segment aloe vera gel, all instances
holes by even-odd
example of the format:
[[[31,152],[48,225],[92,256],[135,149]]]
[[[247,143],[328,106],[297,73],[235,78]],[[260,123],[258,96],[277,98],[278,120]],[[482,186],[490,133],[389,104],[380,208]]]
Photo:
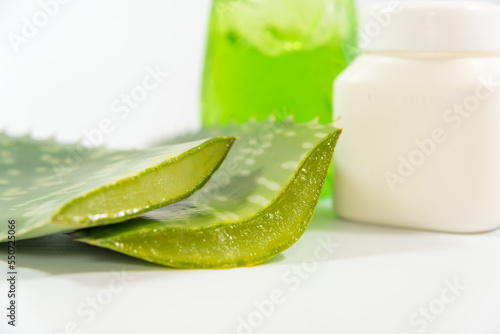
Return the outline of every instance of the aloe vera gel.
[[[500,224],[500,8],[490,3],[473,2],[395,2],[377,4],[364,14],[360,26],[359,45],[364,52],[335,80],[335,115],[341,117],[338,125],[344,129],[343,138],[339,143],[335,159],[335,174],[334,201],[336,210],[341,217],[355,221],[451,232],[479,232],[497,228]]]

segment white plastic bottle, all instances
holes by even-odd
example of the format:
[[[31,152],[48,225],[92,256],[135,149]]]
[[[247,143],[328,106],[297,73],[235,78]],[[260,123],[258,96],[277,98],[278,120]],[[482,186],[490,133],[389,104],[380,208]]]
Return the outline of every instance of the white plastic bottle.
[[[478,2],[419,2],[382,3],[375,5],[361,18],[359,44],[363,52],[335,81],[334,111],[343,132],[335,153],[334,203],[338,214],[345,219],[370,223],[461,233],[488,231],[500,227],[500,7],[493,4]]]

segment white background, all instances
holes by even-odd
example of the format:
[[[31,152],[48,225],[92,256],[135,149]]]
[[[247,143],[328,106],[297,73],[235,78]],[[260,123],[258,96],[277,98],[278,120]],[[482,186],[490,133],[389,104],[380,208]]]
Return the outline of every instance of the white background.
[[[104,118],[110,119],[116,127],[102,139],[110,146],[124,148],[142,145],[163,136],[170,136],[181,131],[199,126],[199,94],[207,24],[210,6],[210,0],[173,1],[93,0],[84,1],[66,0],[67,4],[61,5],[58,12],[25,44],[20,45],[17,53],[8,39],[10,33],[21,35],[24,18],[31,20],[41,8],[37,0],[0,0],[0,129],[4,128],[14,136],[30,132],[37,137],[46,137],[53,134],[61,140],[79,140],[84,132],[96,129]],[[141,83],[147,66],[159,66],[170,75],[160,86],[149,94],[145,100],[123,120],[111,111],[111,104],[122,94],[130,93],[131,89]],[[374,1],[359,0],[360,7]]]
[[[284,293],[284,303],[274,304],[272,314],[263,316],[263,323],[242,333],[297,333],[388,334],[419,333],[419,326],[409,323],[409,318],[422,307],[438,303],[446,281],[456,280],[466,288],[433,319],[423,333],[467,333],[500,334],[500,232],[476,235],[451,235],[395,229],[336,221],[327,207],[321,208],[303,238],[290,249],[270,263],[253,268],[219,271],[173,270],[147,264],[122,255],[71,242],[66,237],[49,237],[21,244],[18,255],[20,263],[19,328],[7,328],[4,311],[0,311],[0,333],[237,333],[239,318],[246,320],[259,309],[254,304],[267,300],[272,292],[278,290]],[[9,33],[20,33],[24,18],[30,18],[41,8],[36,0],[0,0],[0,127],[15,135],[31,132],[35,137],[46,137],[53,134],[61,140],[70,141],[82,138],[82,131],[96,129],[103,118],[111,118],[116,127],[104,138],[108,145],[116,147],[140,146],[157,138],[199,126],[198,101],[207,22],[210,4],[207,0],[187,1],[71,0],[32,38],[16,52],[7,38]],[[123,120],[111,112],[111,103],[141,82],[149,65],[169,72],[169,77]],[[309,261],[322,242],[330,238],[337,244],[337,251],[321,259],[296,290],[283,276]],[[132,278],[120,291],[109,295],[109,284],[122,269]],[[100,310],[91,321],[77,310],[88,310],[87,302],[94,297],[101,297]],[[3,278],[0,284],[0,310],[6,303],[6,287]]]

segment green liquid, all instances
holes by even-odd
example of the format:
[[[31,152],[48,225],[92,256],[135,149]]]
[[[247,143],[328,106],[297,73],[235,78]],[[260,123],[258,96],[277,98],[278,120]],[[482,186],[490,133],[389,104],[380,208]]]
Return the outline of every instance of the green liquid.
[[[203,92],[203,124],[207,126],[227,123],[234,119],[239,123],[246,122],[252,115],[258,120],[264,120],[272,113],[277,113],[278,118],[282,118],[290,113],[294,113],[294,119],[299,122],[309,121],[319,115],[320,123],[327,123],[332,121],[332,92],[333,80],[346,65],[341,50],[330,46],[322,46],[312,50],[307,50],[284,54],[277,57],[269,57],[253,47],[243,51],[231,38],[219,41],[219,47],[213,52],[210,67],[207,67]]]
[[[356,40],[356,20],[353,0],[214,0],[210,23],[202,91],[202,122],[204,126],[222,125],[233,121],[243,123],[254,117],[258,121],[267,119],[271,115],[275,115],[277,119],[283,119],[292,113],[296,122],[308,122],[319,116],[319,123],[328,123],[333,121],[332,100],[333,80],[347,66],[353,55],[349,50],[355,50]],[[329,193],[331,186],[331,179],[324,187]]]

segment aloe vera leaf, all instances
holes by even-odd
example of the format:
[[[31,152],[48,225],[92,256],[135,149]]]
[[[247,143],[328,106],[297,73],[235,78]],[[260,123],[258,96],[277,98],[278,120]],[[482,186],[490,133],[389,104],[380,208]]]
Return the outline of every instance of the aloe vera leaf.
[[[234,141],[233,137],[220,137],[173,145],[156,147],[143,150],[119,151],[101,148],[92,150],[79,145],[64,145],[50,140],[38,141],[27,137],[13,138],[0,133],[0,200],[1,206],[0,221],[16,220],[16,235],[18,239],[34,237],[79,228],[116,223],[138,216],[148,211],[186,198],[203,186],[222,162]],[[0,241],[6,240],[8,233],[6,224],[0,224]]]
[[[149,213],[143,217],[116,225],[86,229],[75,232],[80,241],[114,250],[149,261],[180,268],[222,268],[254,265],[267,260],[289,247],[299,239],[307,227],[316,207],[331,161],[335,146],[341,131],[330,125],[319,125],[315,123],[295,123],[286,121],[234,126],[204,132],[200,135],[211,135],[215,133],[230,135],[238,134],[242,137],[237,141],[222,166],[203,189],[188,199]]]

